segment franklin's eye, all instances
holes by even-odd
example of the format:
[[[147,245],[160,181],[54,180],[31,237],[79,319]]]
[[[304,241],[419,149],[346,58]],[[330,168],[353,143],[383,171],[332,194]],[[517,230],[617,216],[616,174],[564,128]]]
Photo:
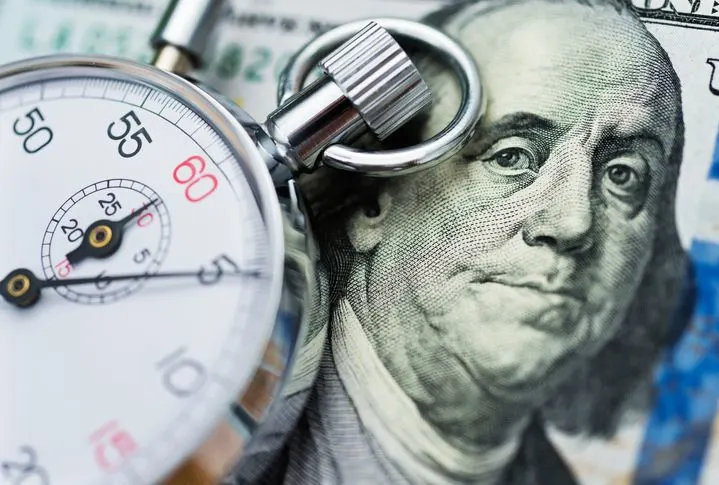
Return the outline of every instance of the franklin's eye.
[[[650,177],[648,166],[644,159],[635,154],[624,154],[610,161],[604,168],[601,180],[601,184],[606,197],[616,205],[628,211],[628,215],[632,215],[643,206],[648,192]]]
[[[605,167],[603,178],[603,184],[610,193],[620,198],[632,197],[643,194],[646,190],[646,178],[647,180],[646,167],[643,163],[640,167],[636,160],[631,160],[627,158],[621,158],[613,161]]]
[[[536,174],[539,170],[539,166],[532,153],[522,148],[508,148],[498,152],[491,157],[484,159],[490,169],[502,175],[518,175],[530,171]]]
[[[612,183],[623,190],[630,191],[636,190],[640,184],[640,180],[638,175],[634,170],[627,166],[623,165],[615,165],[607,168],[607,176]]]
[[[499,175],[512,177],[527,174],[537,175],[540,167],[540,161],[532,147],[532,143],[522,137],[511,137],[499,141],[482,154],[478,159],[492,172]]]

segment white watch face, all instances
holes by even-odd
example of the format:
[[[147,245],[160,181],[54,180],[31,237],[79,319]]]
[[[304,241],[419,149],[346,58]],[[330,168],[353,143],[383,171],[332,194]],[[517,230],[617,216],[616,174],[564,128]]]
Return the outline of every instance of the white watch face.
[[[210,434],[252,373],[274,321],[269,295],[276,294],[277,276],[267,227],[243,164],[216,129],[174,95],[148,84],[122,79],[98,68],[96,74],[68,69],[62,74],[56,71],[0,92],[0,321],[0,485],[148,484],[161,479]]]

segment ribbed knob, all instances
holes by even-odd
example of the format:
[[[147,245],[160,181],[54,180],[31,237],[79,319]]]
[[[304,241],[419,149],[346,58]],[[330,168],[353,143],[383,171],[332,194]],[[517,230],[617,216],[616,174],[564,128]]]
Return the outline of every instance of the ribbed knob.
[[[383,140],[432,102],[431,92],[408,56],[388,32],[375,22],[370,22],[365,28],[340,47],[322,60],[320,64],[324,72],[330,76],[357,110],[362,118],[379,140]]]

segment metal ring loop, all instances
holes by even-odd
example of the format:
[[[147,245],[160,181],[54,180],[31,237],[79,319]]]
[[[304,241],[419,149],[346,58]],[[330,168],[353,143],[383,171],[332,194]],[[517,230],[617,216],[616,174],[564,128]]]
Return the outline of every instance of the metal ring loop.
[[[364,28],[369,20],[373,20],[398,39],[418,44],[433,52],[454,71],[459,81],[462,92],[462,98],[459,110],[453,119],[441,132],[427,140],[416,145],[401,149],[367,152],[339,144],[329,146],[320,155],[322,163],[333,168],[362,173],[367,175],[383,177],[410,173],[434,166],[452,156],[464,147],[472,136],[481,117],[484,113],[486,103],[476,63],[469,53],[456,42],[442,32],[428,25],[404,19],[390,18],[380,18],[350,22],[328,31],[307,44],[291,58],[280,76],[278,98],[280,106],[290,97],[301,91],[307,77],[322,58]]]

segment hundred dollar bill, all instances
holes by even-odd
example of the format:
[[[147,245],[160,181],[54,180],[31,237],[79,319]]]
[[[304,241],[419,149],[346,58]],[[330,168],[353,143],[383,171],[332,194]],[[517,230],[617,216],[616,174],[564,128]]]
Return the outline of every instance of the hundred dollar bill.
[[[335,0],[235,2],[223,25],[219,48],[201,77],[260,118],[274,107],[277,74],[292,50],[319,31],[346,20],[383,15],[422,18],[460,40],[476,58],[488,98],[488,111],[471,144],[451,161],[428,171],[389,180],[374,180],[327,170],[302,182],[315,210],[322,251],[321,286],[329,317],[315,322],[328,336],[318,380],[287,391],[288,412],[275,417],[276,446],[252,451],[226,483],[301,484],[427,484],[590,485],[719,483],[719,425],[715,419],[719,390],[717,278],[719,255],[719,155],[719,6],[712,0],[486,0],[451,2],[368,0],[339,4]],[[148,60],[147,37],[165,2],[157,0],[0,0],[0,62],[51,52],[96,52]],[[452,116],[460,97],[450,75],[433,60],[421,58],[419,62],[436,98],[428,118],[404,130],[391,141],[399,147],[437,133]]]
[[[719,452],[713,432],[719,391],[717,341],[719,239],[716,150],[718,128],[719,5],[704,2],[596,0],[473,0],[450,4],[424,18],[461,41],[477,60],[488,99],[487,113],[469,146],[450,161],[428,171],[383,181],[327,170],[304,181],[317,214],[329,303],[328,340],[318,380],[305,391],[309,401],[289,442],[271,467],[238,469],[234,483],[301,484],[498,484],[519,485],[719,483]],[[395,137],[396,146],[413,144],[444,127],[457,108],[459,94],[447,72],[429,59],[420,61],[436,99],[429,117]]]

